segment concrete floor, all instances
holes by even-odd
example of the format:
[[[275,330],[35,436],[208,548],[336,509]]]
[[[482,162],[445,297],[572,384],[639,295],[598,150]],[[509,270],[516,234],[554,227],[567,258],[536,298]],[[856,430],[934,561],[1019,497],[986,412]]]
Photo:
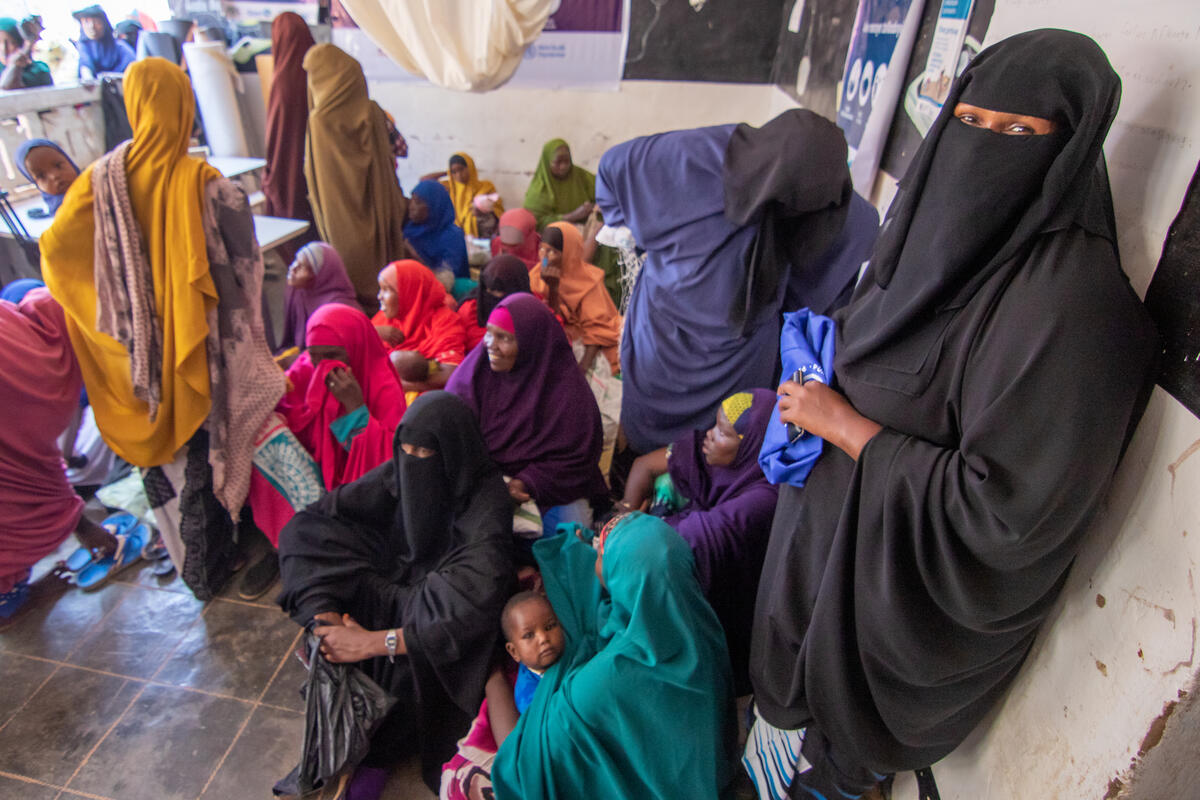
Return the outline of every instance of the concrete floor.
[[[301,632],[272,601],[278,587],[252,603],[235,599],[236,575],[218,599],[199,603],[176,575],[162,582],[143,561],[93,594],[72,589],[52,603],[28,613],[0,636],[0,798],[123,800],[272,799],[271,786],[297,763],[301,749],[303,716],[298,690],[306,674],[293,654]],[[415,761],[396,771],[384,795],[389,800],[435,798],[421,782]],[[35,579],[78,546],[73,536],[33,570]]]

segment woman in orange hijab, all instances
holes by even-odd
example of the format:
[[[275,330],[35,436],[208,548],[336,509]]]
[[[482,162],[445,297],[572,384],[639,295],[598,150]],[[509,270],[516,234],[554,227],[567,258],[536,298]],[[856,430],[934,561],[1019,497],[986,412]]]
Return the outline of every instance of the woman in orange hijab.
[[[429,268],[414,260],[401,260],[388,265],[378,276],[380,310],[372,320],[407,390],[419,392],[442,388],[456,366],[461,363],[466,353],[466,332],[457,314],[450,308],[445,288]]]

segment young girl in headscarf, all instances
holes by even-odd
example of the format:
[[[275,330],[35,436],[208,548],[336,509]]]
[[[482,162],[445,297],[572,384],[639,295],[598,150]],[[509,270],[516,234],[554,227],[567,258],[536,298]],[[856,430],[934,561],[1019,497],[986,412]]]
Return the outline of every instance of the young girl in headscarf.
[[[493,256],[507,254],[515,256],[523,262],[528,270],[532,270],[539,261],[540,236],[538,234],[536,217],[524,207],[503,212],[499,220],[498,235],[492,240],[491,247]]]
[[[373,317],[372,321],[408,391],[420,392],[443,387],[457,365],[461,363],[466,353],[465,330],[456,313],[448,306],[445,288],[424,265],[412,260],[401,260],[388,265],[378,276],[380,311]]]
[[[99,5],[93,5],[72,13],[73,17],[80,22],[80,39],[76,44],[79,51],[78,73],[80,78],[89,79],[98,77],[102,73],[123,73],[136,59],[135,51],[124,40],[116,38],[106,13]]]
[[[300,249],[288,270],[285,300],[285,323],[281,348],[295,347],[304,348],[306,344],[305,333],[308,320],[316,309],[328,303],[338,303],[358,308],[353,287],[347,275],[341,258],[333,247],[323,242],[312,242]]]
[[[482,181],[478,177],[474,161],[467,153],[459,152],[450,157],[445,180],[441,181],[442,186],[447,189],[454,206],[457,224],[467,235],[475,237],[490,237],[494,231],[498,217],[505,211],[498,197],[495,185],[490,181]],[[477,198],[497,195],[486,210],[479,208],[476,203]],[[488,231],[480,230],[481,218]]]
[[[627,510],[647,510],[664,518],[692,547],[700,586],[726,631],[738,694],[749,693],[747,666],[755,596],[779,490],[768,481],[757,460],[776,399],[775,393],[764,388],[730,394],[718,407],[713,427],[684,434],[671,445],[639,457],[632,465],[621,505]]]
[[[40,191],[45,207],[44,216],[53,216],[60,206],[67,190],[79,174],[79,169],[63,148],[56,143],[46,139],[37,138],[24,141],[17,149],[14,160],[19,171],[28,180],[34,183]]]
[[[512,255],[501,255],[492,258],[480,273],[480,284],[460,306],[457,313],[463,324],[466,335],[466,352],[473,350],[482,340],[486,332],[487,319],[491,312],[500,301],[509,295],[518,292],[531,292],[528,272],[521,260]]]
[[[960,75],[904,178],[865,273],[849,305],[836,313],[835,387],[813,381],[780,386],[779,418],[826,440],[804,488],[783,485],[760,580],[750,658],[755,714],[745,758],[759,785],[790,786],[788,796],[854,797],[869,790],[882,775],[922,768],[946,756],[977,728],[1013,682],[1067,578],[1150,395],[1159,343],[1149,316],[1120,267],[1112,203],[1101,150],[1120,97],[1120,81],[1097,43],[1075,32],[1042,29],[1013,36],[982,51]]]
[[[404,235],[423,263],[435,273],[450,271],[456,279],[469,278],[469,265],[463,230],[455,222],[455,209],[447,190],[437,181],[423,180],[413,189],[408,220],[404,226]]]

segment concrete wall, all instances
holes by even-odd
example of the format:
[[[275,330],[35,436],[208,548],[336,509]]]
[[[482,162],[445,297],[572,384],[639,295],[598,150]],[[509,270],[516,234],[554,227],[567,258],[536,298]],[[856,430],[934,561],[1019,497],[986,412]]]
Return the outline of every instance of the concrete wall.
[[[681,82],[625,81],[618,92],[578,92],[503,88],[483,95],[458,93],[426,85],[381,82],[370,85],[372,97],[395,117],[397,125],[409,144],[409,157],[400,164],[399,175],[407,193],[421,174],[446,169],[447,160],[455,151],[465,151],[474,158],[481,178],[494,181],[508,208],[520,206],[544,144],[550,138],[562,138],[570,143],[575,162],[594,172],[602,153],[610,146],[641,135],[675,129],[744,121],[759,125],[770,118],[778,89],[770,85],[714,84]]]

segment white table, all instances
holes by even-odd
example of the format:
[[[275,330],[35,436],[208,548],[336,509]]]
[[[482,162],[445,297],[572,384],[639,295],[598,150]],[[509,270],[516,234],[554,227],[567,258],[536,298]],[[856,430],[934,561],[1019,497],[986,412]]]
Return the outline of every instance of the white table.
[[[265,159],[245,157],[225,157],[211,156],[207,158],[207,163],[216,168],[225,178],[232,178],[264,168],[267,163]]]
[[[265,252],[298,236],[309,227],[308,221],[258,215],[254,215],[255,234],[261,250]],[[13,207],[32,239],[37,240],[49,228],[53,221],[53,217],[35,218],[29,216],[30,210],[44,208],[40,196],[35,196],[12,203]],[[15,238],[6,225],[0,222],[0,237]]]

